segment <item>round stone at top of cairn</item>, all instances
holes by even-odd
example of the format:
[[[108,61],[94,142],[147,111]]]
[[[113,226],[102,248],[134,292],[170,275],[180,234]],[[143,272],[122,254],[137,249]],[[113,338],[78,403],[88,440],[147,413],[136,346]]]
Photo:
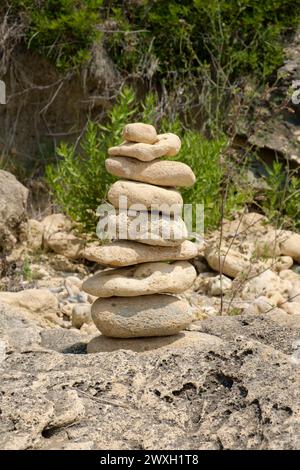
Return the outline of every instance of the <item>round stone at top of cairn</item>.
[[[151,337],[175,335],[185,328],[194,319],[188,302],[176,296],[191,287],[196,277],[196,270],[187,260],[195,257],[199,251],[197,245],[188,240],[188,229],[181,217],[183,202],[182,198],[176,187],[191,186],[195,181],[195,175],[189,166],[180,162],[160,159],[174,156],[179,152],[181,145],[179,137],[172,133],[158,134],[152,125],[141,123],[133,123],[125,126],[123,133],[124,142],[108,150],[109,157],[106,161],[106,168],[109,173],[122,179],[112,184],[108,192],[108,200],[116,210],[107,217],[109,221],[115,228],[115,236],[113,242],[87,248],[85,252],[86,258],[111,268],[100,272],[85,281],[82,287],[86,292],[99,298],[92,305],[92,315],[94,323],[103,335],[115,338]],[[167,207],[177,208],[176,217],[169,216]],[[124,213],[120,203],[121,197],[126,197],[127,205]]]

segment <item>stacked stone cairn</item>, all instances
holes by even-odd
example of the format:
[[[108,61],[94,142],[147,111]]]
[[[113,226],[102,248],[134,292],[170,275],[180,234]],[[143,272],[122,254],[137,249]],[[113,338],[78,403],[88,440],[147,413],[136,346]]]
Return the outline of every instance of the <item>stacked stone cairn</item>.
[[[172,219],[159,209],[153,222],[150,216],[155,206],[166,208],[175,205],[181,214],[183,206],[181,194],[173,187],[186,187],[194,184],[195,176],[190,167],[180,161],[164,160],[160,157],[173,157],[180,151],[181,140],[173,133],[158,134],[153,126],[141,123],[133,123],[125,126],[123,137],[125,142],[118,146],[108,149],[109,157],[106,161],[106,168],[109,173],[121,179],[112,184],[108,192],[108,201],[117,210],[108,216],[115,225],[117,235],[111,243],[88,247],[85,254],[88,259],[110,267],[92,276],[84,282],[83,289],[88,293],[98,298],[92,306],[92,317],[95,324],[102,334],[107,337],[118,338],[161,337],[178,334],[182,330],[194,319],[188,302],[176,296],[191,287],[196,277],[196,269],[186,260],[196,257],[198,250],[197,244],[189,241],[187,227],[180,216]],[[143,217],[139,233],[129,228],[137,213]],[[126,196],[128,208],[127,212],[120,214],[120,196]],[[125,234],[121,234],[121,221],[128,229]],[[168,233],[167,239],[163,233]]]

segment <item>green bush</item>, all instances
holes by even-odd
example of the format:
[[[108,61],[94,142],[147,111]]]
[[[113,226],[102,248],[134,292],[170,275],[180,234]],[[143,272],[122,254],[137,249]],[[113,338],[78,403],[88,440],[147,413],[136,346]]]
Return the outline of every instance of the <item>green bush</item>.
[[[284,165],[282,162],[274,161],[271,167],[265,164],[265,173],[266,171],[265,182],[267,183],[267,187],[264,192],[260,206],[262,210],[273,224],[277,227],[289,228],[296,230],[300,230],[300,180],[298,174],[299,168],[296,170],[291,170],[288,165]]]
[[[146,64],[145,75],[152,71],[148,69],[151,64],[157,78],[172,81],[178,77],[183,77],[190,73],[196,75],[201,73],[204,64],[208,64],[215,73],[217,68],[221,66],[226,76],[229,68],[231,76],[240,78],[245,74],[254,73],[261,79],[268,78],[282,61],[282,45],[284,35],[293,29],[299,21],[300,11],[300,0],[237,0],[233,1],[223,0],[183,0],[179,2],[175,0],[146,0],[139,2],[125,2],[125,8],[117,5],[111,1],[108,16],[118,22],[118,32],[106,36],[110,51],[117,63],[126,71],[138,72]]]
[[[100,8],[104,0],[12,0],[12,6],[16,14],[22,17],[23,22],[27,23],[27,27],[26,40],[28,47],[32,48],[53,61],[59,69],[65,70],[71,67],[76,66],[86,61],[90,56],[90,49],[92,44],[100,35],[99,30],[96,28],[100,21]]]
[[[121,94],[118,102],[108,114],[108,121],[106,126],[100,126],[90,121],[80,146],[79,152],[73,145],[62,144],[58,147],[57,152],[59,159],[57,164],[48,165],[46,169],[46,179],[56,200],[63,210],[74,220],[80,223],[87,232],[94,233],[97,221],[96,210],[98,206],[105,199],[108,187],[115,179],[105,171],[105,162],[107,151],[109,147],[119,143],[124,125],[131,120],[131,116],[135,112],[133,91],[126,89]]]
[[[90,122],[81,144],[81,148],[79,152],[72,146],[63,143],[58,149],[59,164],[47,166],[46,175],[47,180],[56,200],[64,211],[74,220],[82,224],[83,229],[93,234],[97,224],[96,210],[98,206],[105,199],[108,187],[115,179],[106,172],[104,162],[107,156],[107,148],[121,142],[121,132],[125,124],[134,120],[139,120],[155,123],[157,118],[156,111],[157,100],[152,94],[138,107],[136,103],[134,93],[129,89],[124,89],[115,105],[110,112],[105,127]],[[248,198],[248,193],[241,185],[241,171],[237,178],[238,184],[234,182],[236,175],[231,174],[228,180],[225,169],[220,163],[220,157],[227,144],[225,136],[215,140],[209,140],[205,138],[198,132],[190,130],[183,133],[178,118],[169,123],[164,117],[156,126],[163,131],[172,131],[178,133],[182,139],[182,149],[176,158],[191,166],[197,176],[197,183],[191,188],[187,188],[182,191],[184,202],[204,204],[205,212],[205,228],[210,229],[216,227],[220,221],[223,196],[223,185],[228,186],[224,206],[224,215],[229,216],[243,204]]]

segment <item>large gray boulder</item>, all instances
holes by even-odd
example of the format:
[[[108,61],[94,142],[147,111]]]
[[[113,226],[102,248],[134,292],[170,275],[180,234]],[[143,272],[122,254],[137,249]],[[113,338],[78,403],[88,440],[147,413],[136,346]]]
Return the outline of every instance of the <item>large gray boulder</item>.
[[[28,194],[28,189],[24,186],[10,173],[0,169],[0,251],[10,251],[16,242],[18,237],[18,232],[20,225],[26,218],[26,209]]]

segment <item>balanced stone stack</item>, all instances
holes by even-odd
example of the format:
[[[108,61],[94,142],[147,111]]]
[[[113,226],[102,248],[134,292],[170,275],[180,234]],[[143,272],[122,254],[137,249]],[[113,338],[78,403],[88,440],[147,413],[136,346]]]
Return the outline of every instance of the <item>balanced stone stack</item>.
[[[83,289],[88,293],[99,298],[92,305],[92,315],[94,323],[103,335],[116,338],[153,337],[175,335],[181,331],[192,321],[193,317],[189,304],[176,296],[191,287],[196,277],[196,270],[187,260],[196,256],[198,251],[197,245],[188,240],[188,233],[184,221],[179,217],[172,219],[160,210],[158,218],[152,220],[149,213],[153,206],[168,207],[175,205],[182,211],[183,201],[180,193],[173,188],[193,185],[196,177],[190,167],[181,162],[161,159],[162,156],[171,157],[177,154],[181,146],[180,138],[170,133],[158,135],[153,126],[140,123],[126,124],[123,134],[125,143],[109,149],[109,157],[106,161],[106,168],[109,173],[122,179],[115,182],[109,189],[108,200],[116,208],[116,212],[108,216],[113,219],[117,232],[116,240],[111,243],[88,247],[85,252],[86,258],[112,268],[96,274],[84,282]],[[139,234],[129,228],[136,213],[129,208],[139,207],[142,203],[146,215]],[[126,196],[129,209],[125,216],[125,223],[128,229],[125,239],[121,236],[120,196]],[[165,227],[169,229],[167,239],[164,235]]]

